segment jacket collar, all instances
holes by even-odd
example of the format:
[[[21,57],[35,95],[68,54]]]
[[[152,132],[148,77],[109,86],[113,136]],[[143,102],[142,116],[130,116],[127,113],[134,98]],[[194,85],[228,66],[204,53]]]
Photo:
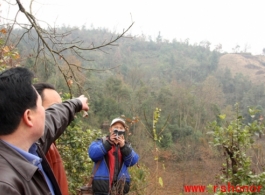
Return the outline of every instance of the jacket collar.
[[[30,181],[34,174],[38,169],[38,168],[39,167],[35,166],[28,161],[14,149],[10,146],[0,139],[0,157],[4,158],[7,162],[9,164],[22,176],[25,180]]]

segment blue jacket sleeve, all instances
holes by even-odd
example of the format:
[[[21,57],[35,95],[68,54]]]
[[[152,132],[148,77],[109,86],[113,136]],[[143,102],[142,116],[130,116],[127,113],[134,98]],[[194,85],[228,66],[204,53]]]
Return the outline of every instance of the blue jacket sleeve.
[[[88,154],[91,159],[95,162],[96,162],[103,159],[104,158],[104,154],[105,156],[110,148],[111,150],[111,146],[107,142],[103,143],[101,139],[99,139],[97,140],[92,142],[88,149]]]

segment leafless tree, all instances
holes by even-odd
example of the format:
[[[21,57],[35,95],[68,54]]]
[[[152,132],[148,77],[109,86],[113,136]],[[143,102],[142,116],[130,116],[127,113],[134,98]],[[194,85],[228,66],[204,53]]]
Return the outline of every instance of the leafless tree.
[[[109,47],[118,46],[117,41],[122,38],[133,38],[131,37],[126,37],[125,35],[133,25],[133,21],[128,28],[124,30],[120,33],[114,35],[107,40],[103,40],[101,43],[97,44],[92,43],[86,44],[81,40],[72,40],[68,38],[72,31],[62,32],[56,28],[46,23],[47,27],[43,28],[40,24],[41,21],[37,19],[34,15],[32,11],[32,5],[34,2],[34,0],[30,1],[28,10],[23,6],[20,0],[16,0],[12,5],[9,1],[5,0],[2,2],[10,4],[10,6],[14,6],[17,7],[17,12],[14,18],[4,18],[8,22],[2,25],[2,28],[7,28],[8,34],[5,40],[5,44],[10,44],[10,36],[13,29],[17,26],[23,29],[23,34],[16,39],[16,43],[12,43],[15,48],[26,35],[36,42],[36,45],[34,49],[33,60],[34,58],[34,66],[39,65],[39,61],[52,64],[58,68],[64,79],[67,84],[70,94],[72,94],[71,89],[72,82],[77,85],[79,91],[83,91],[82,85],[78,82],[78,78],[76,73],[81,74],[86,71],[104,71],[107,69],[94,69],[80,66],[73,62],[64,54],[69,53],[77,58],[81,59],[85,61],[92,61],[85,57],[84,53],[95,50],[106,52],[105,49]],[[17,20],[18,15],[19,13],[25,15],[27,23],[23,24]],[[111,67],[110,69],[117,68],[115,67]]]

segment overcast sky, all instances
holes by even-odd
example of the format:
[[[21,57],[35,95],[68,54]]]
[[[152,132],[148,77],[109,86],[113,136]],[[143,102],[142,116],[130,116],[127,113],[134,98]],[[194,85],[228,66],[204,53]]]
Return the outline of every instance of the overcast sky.
[[[52,24],[60,25],[63,24],[73,26],[81,26],[85,25],[89,28],[92,24],[95,28],[104,27],[114,32],[120,32],[128,27],[133,22],[135,23],[130,31],[131,35],[139,35],[143,34],[147,36],[156,37],[160,31],[162,39],[182,41],[189,39],[190,44],[199,43],[206,40],[210,42],[213,47],[218,44],[222,44],[223,51],[232,52],[236,45],[240,45],[240,50],[247,48],[247,51],[252,53],[253,55],[262,54],[262,49],[265,48],[264,0],[162,0],[102,0],[35,0],[32,7],[35,15],[39,18]],[[2,0],[2,15],[7,13],[4,1]],[[26,3],[30,0],[20,0],[28,10],[28,6]]]

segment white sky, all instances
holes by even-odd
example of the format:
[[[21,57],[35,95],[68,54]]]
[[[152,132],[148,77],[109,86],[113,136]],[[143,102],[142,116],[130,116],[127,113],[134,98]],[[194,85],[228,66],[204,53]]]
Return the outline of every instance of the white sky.
[[[157,37],[160,32],[163,39],[182,41],[188,38],[190,44],[199,43],[206,40],[210,42],[213,47],[218,44],[222,44],[223,51],[232,52],[236,45],[239,45],[241,51],[245,48],[254,55],[261,54],[264,47],[265,49],[265,27],[264,14],[265,0],[162,0],[101,0],[35,0],[33,4],[33,12],[37,17],[49,22],[49,24],[77,26],[85,25],[89,28],[92,24],[95,28],[100,27],[107,28],[112,31],[119,32],[126,28],[133,22],[135,22],[133,26],[129,32],[133,35],[139,35],[143,34],[147,36]],[[6,11],[5,2],[0,0],[1,4],[2,15],[6,17]],[[27,10],[28,8],[27,3],[31,0],[21,0]],[[14,0],[9,1],[14,2]]]

